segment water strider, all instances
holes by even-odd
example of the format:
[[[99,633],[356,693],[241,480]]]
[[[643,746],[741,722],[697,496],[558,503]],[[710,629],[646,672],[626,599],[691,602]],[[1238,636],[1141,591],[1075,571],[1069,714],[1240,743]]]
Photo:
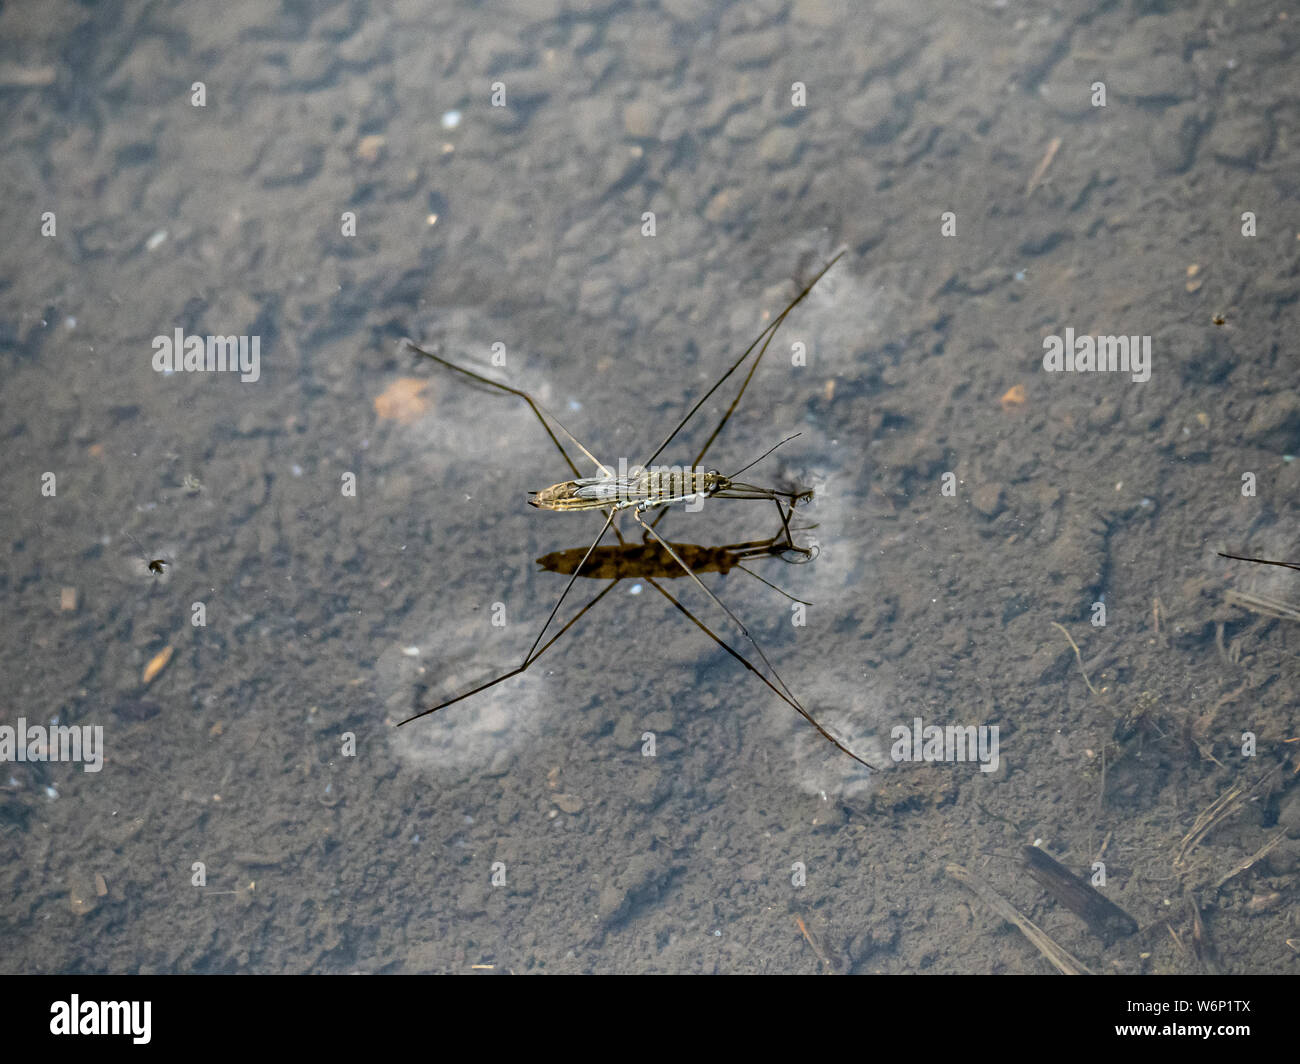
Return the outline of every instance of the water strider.
[[[620,462],[617,471],[596,458],[560,421],[524,391],[490,379],[447,360],[407,339],[403,342],[415,352],[479,383],[518,397],[531,408],[574,477],[530,494],[529,503],[538,508],[560,511],[601,511],[605,516],[603,527],[575,565],[564,567],[570,578],[520,666],[400,722],[402,726],[467,698],[526,670],[617,584],[616,579],[579,609],[546,643],[542,641],[579,576],[583,574],[612,526],[621,546],[628,546],[614,521],[619,511],[629,511],[642,529],[646,546],[653,546],[676,565],[739,628],[773,679],[769,678],[743,654],[723,640],[650,575],[643,577],[681,612],[818,730],[834,746],[868,768],[876,768],[845,746],[813,718],[785,684],[745,625],[702,580],[680,551],[657,532],[655,527],[672,505],[709,498],[772,501],[779,513],[783,532],[771,541],[762,541],[764,548],[783,541],[783,549],[807,555],[807,549],[794,546],[789,521],[796,505],[811,498],[811,492],[798,493],[741,482],[736,478],[793,437],[788,437],[733,474],[725,475],[715,469],[701,471],[699,464],[736,409],[780,325],[844,253],[837,253],[710,387],[644,462],[630,468]],[[689,467],[664,469],[652,465],[715,392],[757,351],[737,394]],[[596,475],[584,477],[561,441],[561,434],[596,467]],[[659,510],[653,521],[644,519],[650,509]]]

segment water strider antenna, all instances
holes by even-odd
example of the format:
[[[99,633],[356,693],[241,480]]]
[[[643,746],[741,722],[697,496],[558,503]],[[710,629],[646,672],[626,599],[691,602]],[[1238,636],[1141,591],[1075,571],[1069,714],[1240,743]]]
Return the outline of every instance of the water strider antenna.
[[[795,433],[770,448],[756,459],[752,461],[730,476],[728,479],[734,480],[747,470],[757,464],[781,446],[802,434],[800,433]]]

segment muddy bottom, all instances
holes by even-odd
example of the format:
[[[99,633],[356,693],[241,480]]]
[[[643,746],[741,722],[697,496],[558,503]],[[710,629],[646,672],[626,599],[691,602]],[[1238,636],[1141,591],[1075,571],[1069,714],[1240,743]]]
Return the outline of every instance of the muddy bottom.
[[[1300,369],[1290,332],[1297,297],[1295,62],[1300,22],[1266,3],[996,4],[518,0],[494,5],[42,5],[0,11],[1,217],[12,237],[0,259],[0,402],[5,692],[0,729],[0,969],[13,972],[1050,972],[1071,960],[1094,973],[1296,972],[1300,573],[1218,558],[1219,551],[1300,562]],[[604,518],[529,508],[526,495],[574,475],[527,406],[401,347],[403,336],[531,394],[604,464],[638,463],[839,248],[847,253],[784,322],[734,414],[699,462],[728,474],[798,432],[743,479],[815,496],[794,511],[792,534],[815,558],[758,554],[702,574],[771,662],[684,575],[643,570],[577,578],[558,622],[605,594],[525,672],[401,729],[396,723],[517,666],[569,579],[536,559],[589,547]],[[656,526],[669,542],[707,548],[765,541],[781,530],[771,501],[711,501]],[[1128,917],[1089,922],[1026,866],[1036,844]],[[878,774],[840,753],[660,590],[788,690]],[[661,460],[690,466],[731,401],[720,389]],[[235,368],[186,368],[186,338],[231,355]],[[925,738],[929,726],[975,736],[974,761]],[[1049,938],[1035,946],[1004,917],[1009,905]],[[77,726],[80,752],[33,731]],[[1115,371],[1079,366],[1089,350],[1117,356]]]

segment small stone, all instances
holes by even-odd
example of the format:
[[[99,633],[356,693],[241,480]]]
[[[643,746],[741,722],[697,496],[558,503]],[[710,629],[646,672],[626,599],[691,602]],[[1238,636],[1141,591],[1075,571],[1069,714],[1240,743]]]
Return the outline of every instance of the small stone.
[[[1280,893],[1275,891],[1253,896],[1245,905],[1247,912],[1254,914],[1269,912],[1279,908],[1284,900],[1284,896]]]
[[[360,141],[356,149],[356,156],[359,160],[369,164],[373,164],[380,160],[387,138],[378,134],[364,136]]]
[[[570,814],[577,814],[583,809],[585,804],[581,798],[575,795],[565,793],[561,793],[553,796],[554,803],[564,812]]]
[[[720,190],[711,198],[704,211],[706,220],[713,224],[717,224],[735,219],[741,201],[737,188],[725,188]]]
[[[845,25],[852,20],[853,10],[846,0],[796,0],[791,11],[793,21],[821,29],[829,29]]]
[[[1300,839],[1288,838],[1272,849],[1265,860],[1270,873],[1277,876],[1292,875],[1300,866]]]
[[[997,484],[984,484],[975,490],[972,501],[976,509],[987,517],[991,518],[997,515],[1003,507],[1002,497],[1003,493],[1001,486]]]
[[[796,158],[799,151],[799,139],[795,130],[787,126],[778,126],[764,135],[759,144],[758,153],[761,160],[770,167],[782,167],[790,165]]]
[[[709,6],[706,0],[661,0],[660,7],[672,17],[682,22],[692,23],[703,18],[708,14]]]
[[[1252,170],[1270,154],[1273,137],[1273,132],[1267,115],[1243,107],[1239,107],[1217,118],[1207,138],[1207,146],[1219,162],[1229,165]]]
[[[1300,837],[1300,791],[1288,798],[1282,805],[1278,814],[1277,824],[1281,828],[1285,829],[1291,837]]]
[[[862,132],[863,139],[868,143],[886,143],[894,139],[906,126],[909,120],[907,107],[899,106],[894,89],[885,79],[874,79],[863,91],[856,93],[846,103],[844,109],[845,120]]]
[[[735,143],[748,142],[758,135],[765,123],[764,118],[758,108],[752,107],[740,111],[732,115],[726,122],[723,129],[723,135],[729,140]]]
[[[611,883],[602,888],[598,898],[597,909],[600,920],[604,923],[614,923],[629,904],[628,892]]]
[[[1147,141],[1152,160],[1157,172],[1163,175],[1183,173],[1193,164],[1202,130],[1202,125],[1196,106],[1190,102],[1169,109],[1163,113],[1159,122],[1150,132]]]
[[[651,138],[655,135],[656,121],[656,111],[647,101],[638,100],[630,103],[624,108],[623,117],[625,133],[630,137],[637,139]]]
[[[289,66],[289,76],[292,82],[300,86],[322,86],[330,81],[337,62],[333,43],[325,41],[306,42],[299,47],[288,50]]]
[[[75,876],[70,879],[68,886],[70,908],[73,913],[80,916],[87,915],[95,910],[98,904],[93,885],[85,881],[79,876]]]
[[[1141,104],[1156,105],[1169,105],[1194,97],[1196,89],[1194,68],[1179,55],[1169,54],[1153,56],[1142,51],[1147,45],[1133,41],[1112,58],[1117,71],[1108,82],[1108,87],[1118,99],[1131,99]]]
[[[1286,453],[1294,453],[1300,446],[1300,398],[1290,391],[1280,391],[1257,401],[1244,432],[1245,439],[1258,446]]]

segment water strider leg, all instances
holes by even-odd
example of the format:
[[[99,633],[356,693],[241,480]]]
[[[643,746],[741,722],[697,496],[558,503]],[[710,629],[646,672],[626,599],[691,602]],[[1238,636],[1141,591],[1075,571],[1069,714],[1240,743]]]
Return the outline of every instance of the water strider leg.
[[[464,694],[407,718],[401,724],[407,723],[466,698],[508,678],[524,671],[542,652],[537,650],[539,644],[590,556],[613,522],[616,512],[611,510],[602,529],[572,573],[569,580],[530,649],[519,667]],[[549,646],[583,613],[598,600],[598,596],[574,617],[542,650]]]
[[[790,497],[788,504],[788,508],[783,510],[779,499],[774,495],[773,500],[781,517],[787,549],[803,555],[806,562],[812,555],[812,551],[806,547],[801,547],[794,544],[788,519],[793,516],[795,504],[797,497]],[[808,527],[816,528],[816,524]]]
[[[762,660],[790,699],[797,705],[797,701],[746,627],[736,614],[712,591],[701,580],[685,563],[670,544],[642,519],[642,510],[640,506],[633,510],[634,518],[682,568],[693,582],[733,621],[749,641]]]
[[[793,515],[795,502],[800,496],[779,492],[756,489],[752,491],[743,491],[729,489],[716,493],[713,498],[740,500],[772,500],[776,506],[781,520],[784,537],[788,549],[807,556],[811,553],[808,548],[799,547],[794,544],[789,524],[789,517]],[[781,498],[789,499],[789,510],[782,509]],[[779,535],[772,538],[774,543],[782,537]]]
[[[688,413],[644,463],[641,467],[646,468],[662,453],[691,418],[723,383],[735,372],[759,343],[763,341],[763,352],[765,352],[776,330],[793,309],[806,297],[821,278],[846,252],[842,251],[826,264],[812,280],[760,334],[718,380],[694,405]],[[725,425],[739,400],[739,395],[705,445],[705,450]],[[755,359],[755,367],[759,360]],[[749,378],[744,382],[747,386]]]
[[[809,606],[814,605],[810,601],[799,599],[745,566],[742,563],[736,562],[735,567],[749,575],[778,593],[792,602]]]
[[[467,698],[523,672],[568,631],[584,614],[598,603],[619,582],[616,578],[590,600],[549,640],[535,652],[531,652],[520,666],[452,699],[417,713],[398,723],[399,727]]]
[[[610,527],[614,520],[617,511],[611,509],[601,530],[571,575],[569,580],[538,635],[527,657],[531,657],[542,638],[580,574],[583,567]]]
[[[747,373],[738,393],[692,463],[692,467],[698,466],[735,411],[767,349],[783,321],[798,304],[803,301],[822,277],[846,252],[840,251],[824,266],[809,283],[755,339],[735,362],[697,402],[652,455],[642,465],[647,468],[667,447],[680,431],[710,397],[749,356],[761,342],[762,347]],[[669,508],[664,506],[650,524],[657,525]]]
[[[523,399],[536,416],[567,465],[577,478],[582,475],[548,423],[547,416],[558,426],[561,432],[601,470],[608,474],[609,470],[552,414],[534,400],[528,393],[457,365],[407,339],[403,343],[412,350],[440,364],[477,382]],[[541,650],[537,648],[589,557],[614,521],[615,511],[607,509],[605,525],[573,573],[521,665],[517,668],[465,694],[415,715],[400,723],[404,724],[452,704],[523,671],[550,646],[588,609],[605,594],[609,587],[585,606]],[[624,542],[621,532],[615,525],[614,531],[620,542]]]
[[[633,510],[634,517],[659,543],[716,605],[726,613],[751,643],[760,658],[785,693],[782,698],[815,727],[820,733],[837,747],[869,768],[875,768],[850,751],[813,718],[809,712],[801,705],[772,665],[756,641],[733,611],[724,604],[718,596],[705,585],[693,571],[689,569],[670,545],[642,519],[643,509],[639,506]],[[769,681],[767,685],[775,691],[774,687]],[[722,642],[714,636],[715,641]]]
[[[417,345],[409,339],[403,339],[403,343],[412,350],[431,359],[439,364],[485,385],[522,398],[532,410],[576,478],[582,475],[557,437],[546,419],[548,416],[560,428],[561,432],[591,460],[603,473],[611,475],[607,467],[592,455],[590,451],[567,430],[554,414],[542,407],[526,392],[493,380],[449,361]]]
[[[773,501],[778,510],[781,520],[786,542],[789,548],[793,550],[800,550],[794,545],[789,524],[789,516],[793,514],[794,500],[790,501],[788,511],[783,509],[779,498],[773,495]]]
[[[797,701],[783,693],[758,669],[743,655],[723,640],[668,591],[651,578],[646,578],[651,585],[664,596],[684,615],[723,649],[755,675],[774,693],[798,712],[805,719],[826,739],[839,750],[872,771],[880,771],[876,766],[857,755],[831,734],[812,717]]]

